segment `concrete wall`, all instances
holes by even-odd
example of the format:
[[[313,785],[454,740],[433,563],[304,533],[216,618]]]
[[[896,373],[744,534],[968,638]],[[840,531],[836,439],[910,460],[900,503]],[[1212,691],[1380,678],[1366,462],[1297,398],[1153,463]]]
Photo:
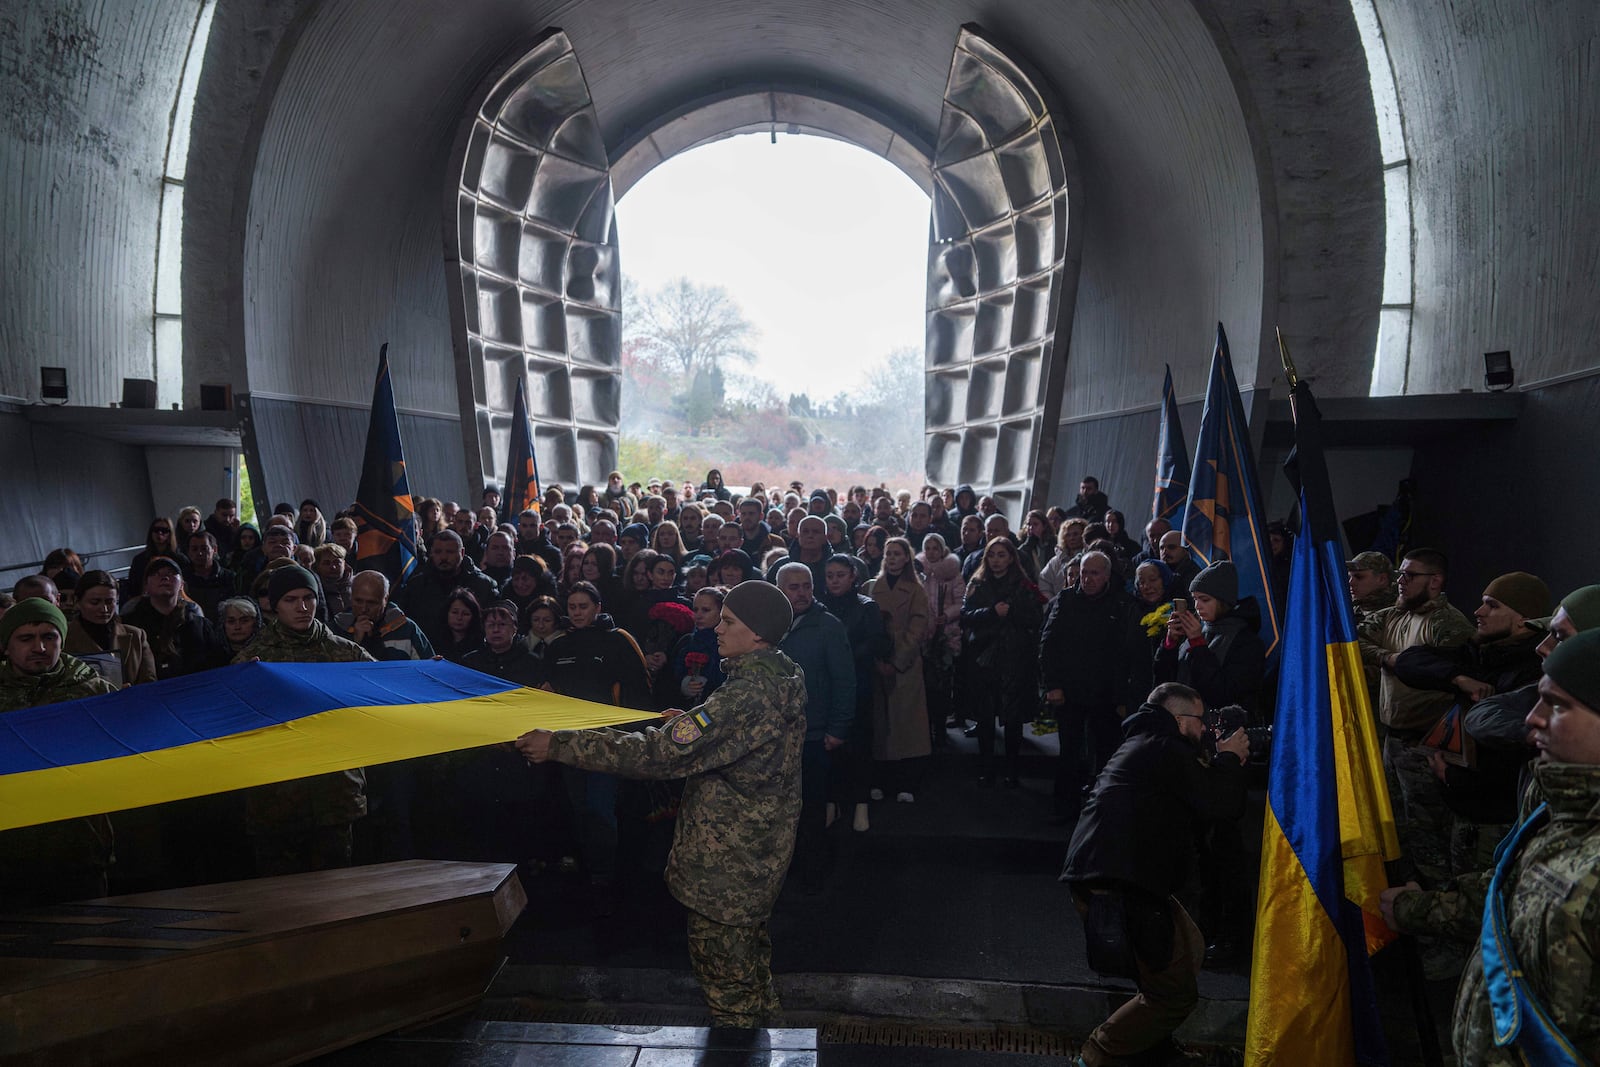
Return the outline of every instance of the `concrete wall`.
[[[1600,56],[1600,6],[1588,0],[1463,0],[1445,5],[1378,0],[1377,5],[1391,47],[1412,165],[1413,219],[1416,232],[1416,300],[1411,357],[1404,392],[1424,393],[1483,387],[1483,352],[1509,348],[1522,383],[1600,367],[1600,184],[1594,164],[1600,153],[1600,98],[1592,81]]]
[[[71,402],[94,407],[120,400],[123,377],[152,378],[155,263],[161,184],[172,108],[199,6],[198,0],[158,0],[90,5],[74,0],[3,0],[0,4],[0,156],[0,258],[6,277],[0,288],[0,395],[38,399],[40,364],[67,367]]]

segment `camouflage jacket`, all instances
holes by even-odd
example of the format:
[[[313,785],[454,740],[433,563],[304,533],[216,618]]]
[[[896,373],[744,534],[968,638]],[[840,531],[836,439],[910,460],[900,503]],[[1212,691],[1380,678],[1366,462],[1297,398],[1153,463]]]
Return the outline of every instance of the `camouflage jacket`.
[[[1450,648],[1465,644],[1475,633],[1475,624],[1441,596],[1414,612],[1397,605],[1370,614],[1358,625],[1358,641],[1363,663],[1369,667],[1379,667],[1384,656],[1418,645]],[[1412,688],[1403,683],[1391,672],[1384,671],[1381,676],[1378,716],[1384,726],[1419,737],[1449,709],[1452,703],[1451,695]]]
[[[1600,906],[1600,766],[1538,763],[1523,799],[1522,818],[1543,802],[1550,805],[1551,821],[1526,842],[1515,862],[1507,893],[1508,917],[1512,944],[1531,991],[1569,1040],[1592,1061],[1600,1061]],[[1406,931],[1477,941],[1492,870],[1464,878],[1453,892],[1414,892],[1401,895],[1395,902],[1396,918]],[[1475,951],[1460,982],[1455,1004],[1454,1045],[1462,1067],[1496,1067],[1523,1063],[1514,1050],[1495,1048],[1488,995],[1480,955]]]
[[[727,680],[703,705],[661,727],[630,734],[613,730],[556,732],[551,758],[588,770],[613,772],[630,778],[687,778],[666,873],[667,884],[676,898],[692,910],[727,925],[752,925],[766,921],[791,861],[800,806],[801,754],[806,732],[804,677],[795,663],[776,649],[766,649],[723,662]]]
[[[113,841],[111,819],[104,814],[20,828],[0,833],[0,883],[8,882],[12,876],[26,878],[26,872],[103,869],[111,863]],[[116,687],[101,678],[91,666],[64,653],[55,669],[40,675],[26,675],[0,659],[0,713],[116,692]]]
[[[365,774],[361,767],[256,787],[245,791],[246,827],[253,834],[293,832],[347,823],[366,815]],[[233,662],[349,662],[372,661],[373,657],[355,643],[332,633],[323,623],[314,619],[306,632],[297,634],[275,620],[267,625],[237,655]]]

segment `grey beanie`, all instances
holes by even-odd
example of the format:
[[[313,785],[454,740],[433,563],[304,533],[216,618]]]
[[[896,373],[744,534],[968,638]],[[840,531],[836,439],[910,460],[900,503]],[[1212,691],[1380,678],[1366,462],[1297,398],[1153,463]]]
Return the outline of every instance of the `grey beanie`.
[[[793,611],[786,595],[775,586],[761,579],[749,579],[738,584],[726,594],[723,604],[724,608],[770,646],[776,647],[787,633],[793,621]]]
[[[1231,608],[1238,602],[1238,579],[1235,565],[1229,560],[1218,560],[1201,571],[1191,582],[1189,588],[1191,593],[1202,593],[1210,596],[1225,604]]]

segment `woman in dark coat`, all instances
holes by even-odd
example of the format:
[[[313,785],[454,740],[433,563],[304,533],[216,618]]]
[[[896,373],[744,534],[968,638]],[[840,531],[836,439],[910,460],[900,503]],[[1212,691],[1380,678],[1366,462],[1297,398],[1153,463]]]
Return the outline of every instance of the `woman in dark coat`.
[[[460,664],[466,655],[483,647],[483,612],[477,597],[469,590],[463,587],[453,591],[446,605],[447,639],[435,652],[448,661]]]
[[[567,595],[567,634],[549,648],[544,664],[548,680],[543,687],[569,697],[636,709],[643,720],[650,717],[651,695],[643,655],[633,638],[617,628],[609,615],[604,614],[602,596],[594,584],[580,581]],[[575,816],[584,866],[592,885],[601,893],[610,893],[618,866],[618,777],[562,765],[561,772]]]
[[[1004,727],[1005,785],[1015,789],[1023,726],[1033,718],[1038,704],[1036,677],[1039,632],[1043,619],[1043,599],[1035,585],[1025,577],[1015,548],[1009,539],[1000,535],[988,541],[981,561],[967,587],[961,613],[963,636],[962,669],[977,725],[980,756],[979,785],[992,785],[996,719]]]

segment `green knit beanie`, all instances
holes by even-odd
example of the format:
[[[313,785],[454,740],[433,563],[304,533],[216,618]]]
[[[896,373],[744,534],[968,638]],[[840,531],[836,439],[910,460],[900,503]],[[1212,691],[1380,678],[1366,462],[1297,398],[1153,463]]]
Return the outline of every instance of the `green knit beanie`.
[[[25,625],[40,623],[50,623],[64,638],[68,624],[62,611],[48,601],[40,598],[26,598],[0,616],[0,657],[16,630]]]
[[[1544,660],[1544,673],[1573,698],[1595,713],[1600,715],[1600,630],[1588,630],[1561,642]]]

